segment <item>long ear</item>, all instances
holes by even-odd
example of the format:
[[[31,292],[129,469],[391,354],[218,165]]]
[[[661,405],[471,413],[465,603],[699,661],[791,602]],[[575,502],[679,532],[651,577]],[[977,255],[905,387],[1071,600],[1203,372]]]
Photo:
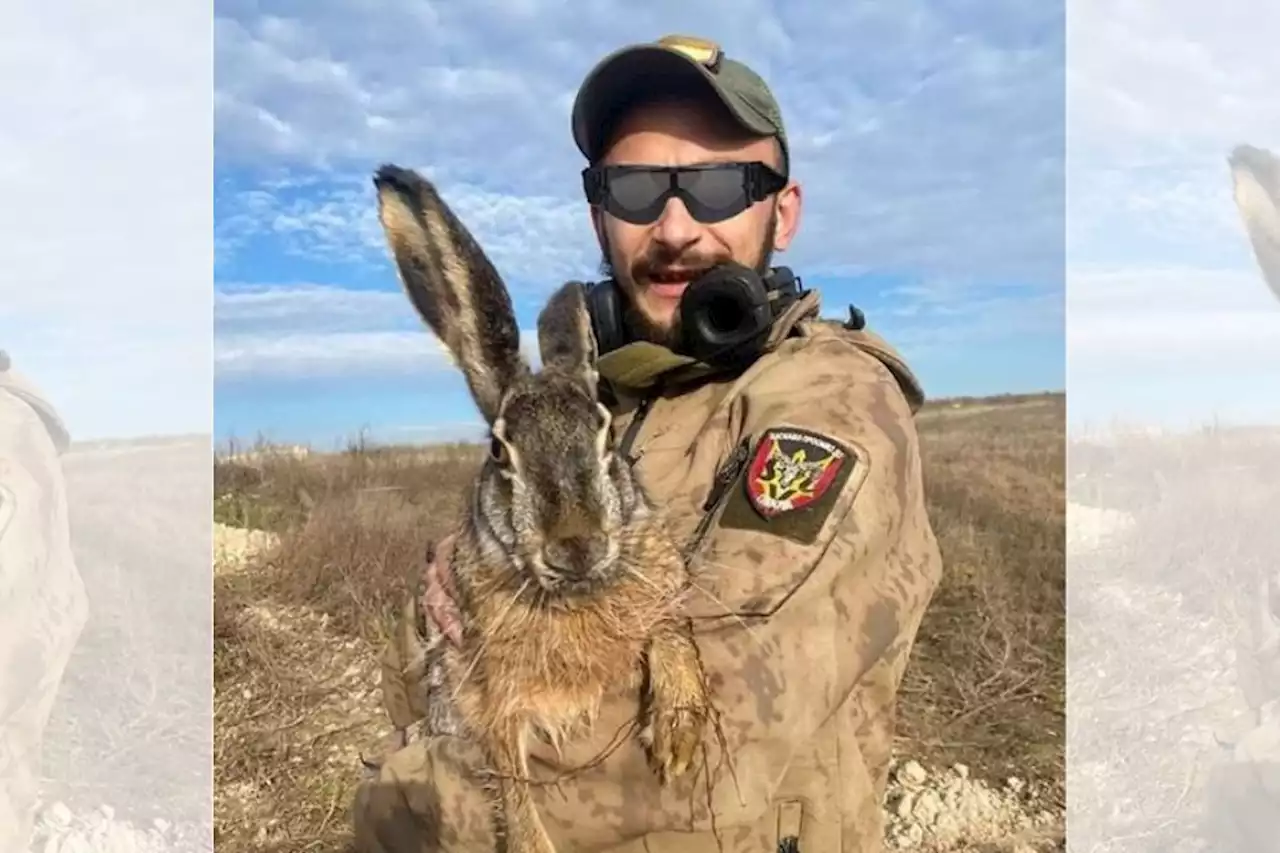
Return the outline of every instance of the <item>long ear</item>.
[[[414,308],[449,350],[465,376],[475,402],[488,424],[496,420],[502,395],[516,380],[530,371],[519,350],[519,331],[508,292],[499,274],[466,227],[458,220],[429,181],[414,171],[391,165],[382,165],[373,180],[377,192],[379,218],[397,266],[399,278]]]
[[[1231,153],[1229,159],[1235,205],[1242,220],[1257,263],[1267,284],[1276,297],[1280,299],[1280,160],[1270,151],[1247,145],[1239,145]]]
[[[595,394],[598,380],[596,369],[596,346],[586,302],[585,285],[576,281],[570,281],[560,287],[550,298],[539,314],[537,324],[540,355],[544,368],[551,368],[581,381]]]

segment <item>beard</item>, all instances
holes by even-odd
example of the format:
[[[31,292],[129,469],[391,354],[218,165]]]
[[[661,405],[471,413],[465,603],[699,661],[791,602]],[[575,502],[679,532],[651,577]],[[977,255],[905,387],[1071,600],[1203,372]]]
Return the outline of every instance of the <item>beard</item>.
[[[633,341],[646,341],[679,353],[683,339],[683,328],[679,311],[675,313],[669,325],[654,322],[631,297],[638,287],[636,283],[651,272],[675,265],[690,268],[704,268],[736,260],[728,255],[707,256],[703,254],[670,252],[659,246],[654,246],[630,266],[626,277],[619,276],[612,260],[607,238],[602,238],[601,250],[602,254],[599,270],[602,276],[616,280],[622,291],[622,323],[629,339]],[[773,254],[773,237],[776,225],[777,211],[776,206],[771,213],[758,249],[756,263],[744,262],[762,276],[770,270]]]

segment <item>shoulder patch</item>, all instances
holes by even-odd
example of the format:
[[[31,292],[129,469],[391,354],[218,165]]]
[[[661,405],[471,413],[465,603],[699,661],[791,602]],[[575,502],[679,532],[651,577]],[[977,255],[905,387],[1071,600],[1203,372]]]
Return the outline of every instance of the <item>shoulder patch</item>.
[[[805,429],[781,427],[764,431],[741,475],[741,491],[730,495],[720,520],[720,527],[773,533],[803,544],[813,543],[857,464],[859,458],[845,446],[826,436]]]

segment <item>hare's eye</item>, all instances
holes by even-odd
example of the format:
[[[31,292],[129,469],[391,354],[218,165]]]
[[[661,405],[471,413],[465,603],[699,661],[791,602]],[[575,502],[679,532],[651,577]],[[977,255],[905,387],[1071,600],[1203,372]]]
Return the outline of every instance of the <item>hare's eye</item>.
[[[507,450],[505,444],[499,439],[493,436],[490,443],[490,455],[493,460],[501,465],[506,465],[508,458]]]

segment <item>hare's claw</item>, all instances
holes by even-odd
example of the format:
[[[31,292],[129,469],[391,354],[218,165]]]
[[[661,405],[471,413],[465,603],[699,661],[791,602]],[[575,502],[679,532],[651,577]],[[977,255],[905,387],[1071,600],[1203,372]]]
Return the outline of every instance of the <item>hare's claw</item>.
[[[707,716],[703,708],[656,708],[649,723],[650,754],[662,783],[666,785],[685,774],[692,765],[701,741]]]

